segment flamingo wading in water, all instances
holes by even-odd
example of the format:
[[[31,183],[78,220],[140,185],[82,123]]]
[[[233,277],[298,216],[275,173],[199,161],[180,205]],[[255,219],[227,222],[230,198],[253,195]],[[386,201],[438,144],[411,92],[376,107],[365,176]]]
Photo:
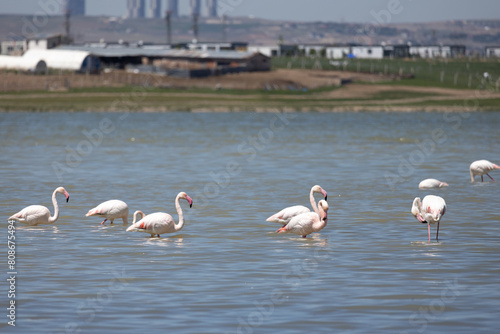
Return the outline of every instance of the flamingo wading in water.
[[[128,227],[126,231],[131,231],[149,233],[153,238],[156,234],[160,238],[160,234],[177,232],[181,230],[185,223],[182,210],[178,199],[185,199],[192,208],[193,200],[184,192],[180,192],[175,199],[175,205],[179,218],[179,223],[175,225],[175,222],[171,215],[167,213],[160,212],[147,215],[137,222]],[[137,210],[134,214],[134,222],[135,220],[135,216]]]
[[[428,231],[429,243],[430,241],[430,224],[438,223],[437,228],[436,241],[438,241],[439,228],[439,224],[442,217],[446,211],[446,204],[443,198],[433,195],[426,195],[422,201],[418,196],[414,199],[411,211],[415,218],[422,223],[428,223]]]
[[[271,222],[278,223],[284,225],[284,226],[288,224],[292,218],[303,213],[311,212],[310,208],[300,205],[288,207],[273,215],[266,219],[266,221]],[[327,199],[327,193],[320,185],[316,185],[311,188],[310,195],[310,202],[313,209],[316,214],[319,214],[318,208],[314,197],[314,193],[320,193],[324,196],[325,202]]]
[[[309,234],[320,231],[322,229],[327,225],[327,219],[328,203],[324,200],[319,200],[318,207],[319,213],[309,212],[303,213],[292,218],[289,223],[276,231],[278,233],[293,233],[301,235],[304,239]]]
[[[491,180],[495,182],[495,181],[488,173],[488,172],[496,169],[500,169],[500,166],[494,164],[487,160],[479,160],[471,163],[470,167],[469,167],[471,179],[471,184],[475,181],[474,179],[476,175],[482,176],[481,177],[481,182],[483,182],[483,175],[486,174]]]
[[[106,219],[100,223],[103,224],[109,219],[112,225],[114,220],[115,219],[120,218],[123,220],[123,224],[126,225],[128,224],[128,218],[129,210],[128,205],[124,202],[120,200],[110,200],[100,204],[96,207],[88,211],[87,216],[98,216]]]
[[[448,186],[449,185],[445,182],[440,181],[436,179],[425,179],[419,183],[419,189],[425,189],[440,188]]]
[[[59,214],[59,209],[56,197],[56,194],[59,193],[64,194],[66,198],[66,202],[70,201],[69,200],[69,194],[63,187],[59,187],[55,189],[52,195],[52,200],[54,208],[54,216],[51,216],[48,208],[44,206],[38,205],[32,205],[25,208],[19,212],[11,216],[8,220],[11,221],[17,221],[23,223],[27,223],[28,225],[35,226],[39,224],[51,224],[58,220]]]

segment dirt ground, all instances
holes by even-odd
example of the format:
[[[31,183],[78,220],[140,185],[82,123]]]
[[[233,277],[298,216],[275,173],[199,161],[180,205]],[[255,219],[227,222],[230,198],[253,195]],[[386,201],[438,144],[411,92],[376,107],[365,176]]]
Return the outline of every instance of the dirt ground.
[[[373,74],[314,70],[293,70],[281,69],[276,71],[233,74],[199,79],[172,78],[158,75],[138,74],[128,73],[124,71],[114,71],[97,75],[72,74],[62,73],[39,76],[0,72],[0,110],[39,110],[82,110],[111,110],[109,101],[115,100],[123,94],[118,91],[67,92],[69,88],[87,88],[137,86],[145,87],[174,88],[179,90],[152,91],[147,92],[150,105],[140,105],[141,110],[248,110],[249,106],[256,110],[322,110],[326,111],[359,110],[401,110],[407,104],[407,110],[422,110],[428,104],[432,110],[458,111],[456,105],[435,107],[435,101],[449,101],[489,99],[500,99],[500,92],[453,89],[399,85],[392,82],[400,79]],[[340,89],[317,90],[311,94],[296,94],[296,91],[308,90],[334,86]],[[264,98],[259,90],[280,90],[270,98]],[[225,93],[225,89],[255,90],[255,93],[237,94],[229,91]],[[201,88],[218,91],[216,95],[207,91],[195,91],[188,88]],[[60,105],[54,99],[72,100]],[[20,95],[15,92],[32,92]],[[44,91],[51,91],[50,97]],[[84,102],[75,102],[83,98]],[[421,106],[410,106],[417,104]]]
[[[129,73],[119,70],[94,75],[59,73],[47,75],[40,75],[18,74],[10,72],[0,72],[0,92],[30,91],[37,90],[66,90],[70,88],[101,87],[116,87],[128,85],[151,85],[168,88],[194,88],[229,89],[246,89],[253,90],[258,89],[281,90],[296,90],[311,89],[328,86],[339,86],[345,83],[356,81],[378,82],[390,80],[392,78],[366,74],[345,72],[313,70],[294,70],[281,69],[273,71],[231,74],[220,76],[193,79],[169,77],[158,75]]]

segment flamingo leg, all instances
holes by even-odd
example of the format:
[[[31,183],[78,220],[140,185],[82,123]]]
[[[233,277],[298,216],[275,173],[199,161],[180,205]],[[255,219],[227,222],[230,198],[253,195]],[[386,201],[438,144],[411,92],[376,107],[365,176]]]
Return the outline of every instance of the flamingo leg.
[[[157,237],[160,238],[160,234],[157,234]]]
[[[429,244],[431,239],[430,234],[430,224],[428,224],[428,232]]]
[[[302,238],[306,238],[306,235],[303,235]]]
[[[483,175],[481,175],[481,180],[483,183]]]
[[[486,174],[493,182],[497,182],[487,173]]]
[[[106,218],[105,220],[100,223],[103,224],[108,220]]]
[[[438,241],[439,227],[439,222],[438,220],[437,232],[436,237],[436,241]]]

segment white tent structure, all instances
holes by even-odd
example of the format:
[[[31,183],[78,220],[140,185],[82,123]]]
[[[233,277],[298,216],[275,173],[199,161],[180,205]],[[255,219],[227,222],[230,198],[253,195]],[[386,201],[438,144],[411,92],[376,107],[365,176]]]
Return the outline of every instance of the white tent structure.
[[[100,68],[100,62],[98,58],[87,51],[69,50],[59,50],[55,49],[45,50],[37,50],[36,49],[26,51],[21,57],[11,56],[0,56],[0,69],[7,69],[25,71],[36,73],[45,73],[48,69],[63,70],[79,72],[89,72],[91,73],[98,72]]]

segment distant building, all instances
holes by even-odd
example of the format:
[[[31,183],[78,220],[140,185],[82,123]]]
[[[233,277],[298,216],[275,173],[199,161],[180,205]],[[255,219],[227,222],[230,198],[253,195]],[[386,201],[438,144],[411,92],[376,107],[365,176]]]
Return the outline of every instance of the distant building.
[[[65,0],[64,11],[69,11],[71,16],[84,16],[85,14],[85,0]]]
[[[52,49],[64,44],[65,39],[63,35],[57,34],[40,34],[28,39],[6,41],[1,43],[1,54],[6,55],[12,55],[19,56],[29,50],[47,50]]]
[[[207,8],[208,14],[207,16],[211,18],[215,18],[218,16],[217,13],[217,0],[207,0]]]
[[[201,0],[191,0],[190,5],[191,3],[191,15],[198,15],[199,17],[201,10]]]
[[[128,12],[127,17],[130,18],[144,18],[145,16],[145,0],[128,0],[127,3],[127,10]]]
[[[161,4],[162,1],[160,0],[151,0],[150,15],[153,18],[160,18],[162,17]]]
[[[293,56],[298,55],[298,47],[295,45],[277,44],[275,45],[249,45],[247,49],[250,52],[257,52],[268,57],[283,56]]]
[[[179,15],[178,4],[178,0],[168,0],[167,6],[167,10],[171,12],[171,17],[178,17]]]
[[[489,46],[485,48],[485,56],[489,58],[493,58],[498,57],[496,58],[500,57],[500,46]]]
[[[411,56],[423,58],[455,58],[465,56],[466,52],[466,47],[463,45],[426,45],[422,46],[411,46],[409,50]]]
[[[186,47],[190,50],[207,51],[236,51],[245,52],[247,51],[248,43],[244,42],[204,42],[200,43],[188,43]]]

